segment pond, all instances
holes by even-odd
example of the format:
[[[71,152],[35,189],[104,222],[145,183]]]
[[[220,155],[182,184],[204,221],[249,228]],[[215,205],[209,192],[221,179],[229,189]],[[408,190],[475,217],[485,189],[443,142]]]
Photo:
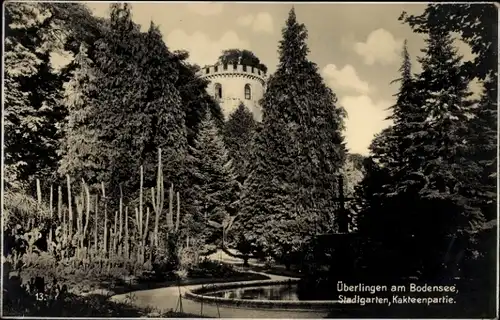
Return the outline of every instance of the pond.
[[[204,294],[208,296],[220,297],[228,299],[264,300],[298,301],[300,300],[297,293],[298,288],[297,284],[282,284],[278,285],[272,285],[249,287],[245,287],[228,289],[207,293]]]

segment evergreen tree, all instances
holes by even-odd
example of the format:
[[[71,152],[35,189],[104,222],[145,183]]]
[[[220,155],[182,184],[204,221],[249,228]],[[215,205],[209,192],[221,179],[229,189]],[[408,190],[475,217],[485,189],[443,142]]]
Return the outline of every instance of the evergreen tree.
[[[497,42],[498,36],[498,30],[496,26],[498,22],[497,8],[492,4],[433,4],[427,6],[424,12],[419,15],[408,15],[405,11],[399,19],[410,25],[413,31],[420,33],[428,33],[430,29],[435,28],[446,31],[458,33],[460,39],[467,43],[476,55],[472,61],[465,62],[462,67],[466,76],[470,79],[476,78],[482,81],[485,90],[478,107],[474,112],[475,117],[472,123],[472,130],[470,144],[473,148],[474,152],[473,158],[480,162],[485,170],[483,177],[489,177],[496,169],[496,156],[494,142],[497,132],[497,113],[496,99],[498,90],[497,83],[498,66],[497,62],[498,50]],[[490,192],[496,188],[496,180],[486,178],[483,182],[484,187],[489,190],[482,193],[489,194],[489,198],[486,202],[494,203],[496,197]],[[494,215],[494,208],[490,205],[490,216]]]
[[[233,165],[238,176],[238,180],[242,184],[248,175],[248,171],[251,149],[250,149],[255,127],[255,121],[251,112],[243,103],[240,103],[239,107],[230,115],[228,120],[225,124],[224,139],[229,152],[229,156],[232,160]]]
[[[481,181],[479,192],[480,197],[483,201],[482,205],[483,211],[487,220],[495,219],[496,207],[497,167],[497,153],[498,147],[496,143],[497,132],[498,110],[496,96],[497,88],[492,88],[495,86],[494,79],[488,79],[484,84],[484,91],[480,100],[477,106],[473,111],[474,116],[471,121],[471,133],[468,139],[471,146],[471,158],[482,168]]]
[[[150,137],[143,142],[141,158],[144,163],[146,172],[151,179],[151,183],[154,183],[155,172],[157,163],[157,150],[161,148],[165,176],[167,181],[176,185],[181,184],[183,179],[182,175],[187,147],[187,135],[185,121],[186,116],[180,93],[175,84],[179,76],[179,71],[176,64],[171,61],[171,53],[163,41],[158,27],[151,23],[150,28],[145,37],[145,57],[140,63],[146,83],[147,89],[143,103],[144,107],[142,113],[137,110],[139,122],[146,126],[142,131],[145,137]]]
[[[461,71],[461,59],[453,45],[451,36],[446,32],[438,30],[431,30],[427,41],[428,47],[423,51],[426,55],[419,60],[423,70],[418,79],[418,86],[424,100],[423,108],[427,116],[424,121],[429,141],[426,142],[426,158],[420,169],[426,180],[425,185],[420,191],[420,195],[425,199],[439,199],[451,202],[458,206],[454,214],[462,211],[465,217],[453,219],[458,223],[454,232],[468,231],[473,232],[476,225],[482,219],[482,215],[475,207],[472,191],[477,185],[478,166],[467,156],[467,139],[469,131],[470,117],[473,111],[472,104],[469,98],[471,94],[468,90],[468,80]]]
[[[195,142],[195,146],[192,150],[193,159],[197,179],[195,187],[198,192],[198,196],[200,205],[200,212],[203,216],[203,220],[207,223],[207,228],[210,220],[220,225],[229,216],[235,216],[234,206],[239,197],[239,185],[234,174],[232,164],[224,144],[223,139],[213,121],[209,112],[206,117],[201,124],[199,134]],[[211,242],[217,239],[213,239],[214,234],[213,230],[205,233],[207,241]]]
[[[92,67],[92,62],[87,55],[87,46],[82,42],[79,51],[72,63],[76,66],[72,73],[72,77],[66,86],[65,97],[65,105],[68,111],[68,121],[62,129],[62,139],[60,148],[61,160],[59,168],[60,173],[69,175],[77,181],[81,181],[82,178],[88,181],[96,181],[99,171],[104,170],[94,159],[87,157],[88,153],[97,154],[102,147],[103,141],[99,140],[99,136],[98,129],[89,122],[95,110],[91,99],[96,94],[95,71]]]
[[[424,71],[417,78],[412,80],[406,46],[403,55],[401,86],[392,117],[394,124],[375,140],[371,147],[372,155],[362,190],[365,196],[362,224],[365,232],[383,243],[382,248],[392,266],[399,265],[396,270],[404,273],[420,271],[429,279],[439,276],[441,270],[441,261],[451,237],[460,238],[459,243],[471,236],[466,233],[474,233],[483,219],[474,191],[477,187],[478,167],[467,155],[468,145],[466,141],[468,134],[469,117],[472,111],[468,88],[468,79],[463,76],[459,57],[447,32],[433,29],[427,40],[427,48],[423,51],[426,55],[419,59]],[[413,257],[403,256],[409,250],[413,252]],[[432,250],[427,249],[432,242]]]
[[[89,160],[94,164],[94,170],[85,170],[81,167],[62,167],[62,173],[79,171],[75,176],[82,176],[92,184],[104,183],[110,196],[119,192],[118,185],[122,185],[123,193],[127,196],[134,196],[139,187],[139,166],[144,165],[144,187],[153,186],[156,173],[158,147],[161,149],[166,184],[173,183],[177,186],[181,181],[186,149],[185,115],[180,96],[174,84],[177,80],[178,74],[176,67],[171,61],[171,55],[164,43],[157,27],[152,23],[147,33],[141,33],[138,26],[132,22],[129,5],[111,4],[110,30],[96,44],[94,70],[96,91],[100,93],[91,95],[86,105],[88,118],[77,128],[75,127],[69,135],[77,135],[78,131],[93,132],[89,145],[71,156]],[[76,164],[69,160],[68,164]]]
[[[57,166],[58,128],[64,120],[66,113],[60,102],[61,96],[61,90],[64,79],[57,75],[50,63],[50,56],[54,41],[52,37],[55,27],[50,12],[38,3],[10,3],[5,6],[5,77],[5,101],[4,108],[5,124],[4,129],[6,182],[8,187],[24,187],[31,184],[35,176],[42,178],[44,182],[51,178]]]
[[[360,231],[371,237],[374,242],[388,240],[403,235],[392,235],[389,229],[391,224],[397,225],[399,217],[405,217],[397,213],[397,204],[400,200],[401,193],[395,190],[402,186],[400,177],[411,170],[417,168],[423,150],[419,148],[427,141],[422,141],[422,137],[426,137],[426,128],[422,125],[425,115],[420,103],[420,97],[416,93],[416,84],[412,75],[410,58],[407,47],[407,42],[405,41],[402,53],[402,64],[400,68],[401,77],[393,82],[400,82],[400,88],[396,96],[396,102],[391,108],[392,113],[389,118],[394,123],[377,135],[370,146],[370,157],[364,163],[366,174],[361,184],[356,192],[359,199],[357,207],[360,212],[359,227]],[[412,176],[407,174],[404,186],[410,188],[413,183],[419,183],[418,175]],[[387,243],[381,248],[389,250],[391,244]],[[395,228],[394,232],[399,232],[399,229]]]
[[[390,141],[394,135],[394,131],[392,125],[375,136],[369,148],[371,154],[363,161],[363,170],[365,174],[360,184],[355,188],[356,200],[356,206],[359,213],[359,228],[361,232],[367,236],[373,237],[377,235],[377,232],[384,233],[383,226],[387,224],[388,218],[386,215],[392,214],[383,208],[387,203],[387,197],[386,188],[390,187],[391,177],[390,168],[385,161],[386,157],[390,155],[389,151]]]
[[[316,232],[333,229],[331,214],[335,207],[333,200],[336,194],[336,182],[345,158],[345,149],[340,131],[342,130],[342,109],[336,107],[336,97],[324,84],[315,64],[307,60],[308,49],[306,44],[307,32],[304,25],[297,22],[294,9],[291,9],[279,47],[279,64],[276,72],[269,78],[267,90],[262,100],[263,116],[262,124],[255,141],[255,148],[252,152],[256,158],[253,170],[246,184],[243,201],[242,215],[239,222],[247,239],[264,248],[271,254],[279,258],[283,258],[299,251],[302,244]]]
[[[364,174],[363,171],[363,161],[364,157],[358,154],[348,154],[343,170],[344,184],[344,193],[346,197],[351,198],[355,196],[357,186],[362,182]],[[357,223],[358,225],[358,213],[356,209],[356,204],[352,201],[348,201],[346,205],[349,215],[350,227],[351,231],[358,231]]]
[[[172,54],[172,61],[176,66],[179,75],[175,84],[180,93],[186,116],[186,124],[188,143],[190,146],[194,146],[194,141],[198,133],[200,123],[204,119],[206,111],[210,111],[211,115],[219,129],[222,130],[224,123],[224,116],[219,105],[206,91],[209,81],[201,78],[198,74],[200,68],[196,65],[191,65],[185,61],[190,55],[185,51],[177,51]]]
[[[193,157],[191,148],[195,146],[196,138],[199,134],[201,124],[207,114],[210,114],[216,126],[219,130],[223,128],[224,120],[224,116],[218,103],[207,93],[206,88],[209,82],[205,79],[203,79],[198,75],[199,66],[189,64],[186,60],[189,56],[186,51],[176,51],[171,54],[170,59],[178,74],[178,76],[174,84],[180,95],[185,118],[184,120],[186,131],[187,146],[187,151],[184,155],[183,167],[178,168],[179,183],[178,187],[182,201],[182,233],[188,235],[193,239],[198,238],[207,228],[206,221],[203,220],[203,215],[201,209],[202,200],[200,200],[198,187],[200,183],[199,177],[196,172],[196,159]]]
[[[477,56],[471,61],[465,62],[463,66],[466,74],[471,79],[476,77],[481,80],[486,80],[487,78],[496,79],[498,68],[497,58],[498,54],[498,29],[496,26],[498,23],[498,9],[493,3],[488,3],[450,4],[429,4],[421,15],[409,15],[404,11],[400,17],[399,20],[410,25],[413,31],[419,33],[427,34],[430,29],[437,28],[443,31],[458,33],[461,39],[471,47],[472,51]],[[490,89],[496,89],[496,86]]]
[[[84,132],[93,130],[96,135],[95,139],[89,139],[87,148],[78,149],[78,154],[71,154],[64,150],[71,158],[65,158],[66,165],[61,167],[61,174],[67,174],[71,173],[76,177],[83,177],[92,185],[99,185],[102,181],[108,191],[112,190],[132,174],[131,170],[138,170],[134,162],[137,158],[130,153],[138,151],[136,147],[126,141],[131,140],[132,134],[124,129],[139,125],[131,120],[133,110],[142,97],[139,93],[140,71],[137,70],[137,64],[131,44],[139,41],[139,31],[133,24],[130,17],[130,9],[127,5],[113,4],[110,7],[111,11],[110,28],[103,37],[95,43],[95,52],[94,71],[97,94],[89,97],[86,108],[92,111],[86,113],[87,119],[80,125],[84,127],[77,130]],[[88,159],[97,165],[96,170],[89,171],[79,167],[70,167],[69,164],[76,164],[75,158]],[[76,131],[66,132],[68,136],[77,135]],[[70,94],[80,94],[78,91]],[[73,130],[78,128],[73,126]]]

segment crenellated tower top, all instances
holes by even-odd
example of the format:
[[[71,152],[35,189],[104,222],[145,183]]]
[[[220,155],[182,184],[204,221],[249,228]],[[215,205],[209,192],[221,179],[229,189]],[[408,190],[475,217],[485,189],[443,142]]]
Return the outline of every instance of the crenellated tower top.
[[[267,79],[267,74],[262,70],[256,67],[242,64],[226,64],[216,63],[218,64],[203,67],[198,74],[203,78],[211,80],[222,77],[239,77],[248,78],[260,82],[262,86],[265,86]]]

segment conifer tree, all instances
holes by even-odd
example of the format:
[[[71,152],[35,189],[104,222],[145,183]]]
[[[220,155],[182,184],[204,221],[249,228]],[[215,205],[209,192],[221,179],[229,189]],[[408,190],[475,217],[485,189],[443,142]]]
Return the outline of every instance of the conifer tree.
[[[416,80],[417,98],[416,102],[422,102],[420,123],[404,133],[414,139],[403,147],[402,161],[403,165],[395,179],[395,192],[398,198],[398,209],[407,208],[406,222],[401,221],[397,224],[400,230],[412,236],[414,240],[400,241],[415,249],[415,258],[411,263],[413,268],[419,268],[425,277],[430,280],[440,276],[443,271],[439,260],[445,253],[451,238],[459,238],[458,243],[464,243],[477,231],[484,218],[477,205],[475,190],[478,186],[478,167],[467,155],[467,142],[469,119],[472,110],[468,85],[469,79],[462,74],[461,59],[453,46],[451,36],[445,31],[431,28],[423,58],[418,58],[423,70]],[[432,243],[432,250],[422,250],[422,243]],[[402,119],[410,124],[413,119]]]
[[[381,247],[386,253],[393,252],[387,259],[393,265],[398,262],[397,271],[408,272],[421,271],[429,280],[437,276],[441,271],[439,256],[443,256],[451,237],[460,238],[459,243],[471,235],[463,235],[476,232],[483,218],[478,207],[474,189],[478,187],[478,167],[467,155],[469,149],[467,140],[472,109],[468,89],[468,80],[462,73],[461,58],[456,52],[449,33],[438,29],[432,29],[427,40],[427,48],[423,50],[424,56],[419,58],[423,71],[416,79],[412,79],[406,47],[404,48],[401,84],[392,116],[394,124],[375,140],[371,148],[373,156],[363,185],[365,202],[361,229],[385,244]],[[409,250],[415,252],[413,257],[400,258]],[[424,249],[423,243],[432,243],[432,250]]]
[[[162,149],[162,157],[165,177],[168,182],[178,185],[181,181],[185,155],[187,151],[187,135],[185,121],[186,116],[180,93],[175,84],[179,77],[179,71],[176,64],[171,61],[171,53],[163,41],[159,28],[152,23],[144,38],[146,44],[144,60],[140,61],[140,67],[143,71],[146,83],[146,91],[142,114],[138,112],[139,121],[145,126],[143,131],[144,137],[150,137],[143,142],[141,158],[145,165],[145,171],[153,180],[156,165],[158,148]]]
[[[493,88],[495,85],[495,79],[487,79],[484,84],[484,90],[481,98],[477,106],[473,111],[474,116],[471,122],[471,133],[469,140],[472,147],[472,159],[477,162],[482,169],[480,195],[483,201],[483,209],[487,220],[495,219],[495,211],[497,180],[497,167],[498,163],[497,156],[498,147],[496,143],[498,118],[498,109],[496,97],[497,88]]]
[[[51,36],[56,28],[52,23],[52,17],[47,9],[39,3],[8,3],[5,7],[6,11],[5,16],[5,95],[4,113],[5,124],[4,129],[6,182],[8,186],[24,187],[31,184],[36,175],[44,181],[51,177],[57,166],[58,127],[64,120],[66,113],[60,102],[63,80],[53,69],[50,62],[51,49],[55,46]]]
[[[316,65],[307,59],[308,49],[306,44],[307,34],[305,26],[297,22],[294,9],[292,8],[283,31],[283,37],[279,45],[279,64],[276,72],[269,78],[267,90],[262,100],[263,116],[262,124],[255,142],[255,148],[252,152],[256,158],[253,171],[246,184],[240,225],[244,226],[246,239],[266,248],[269,253],[279,258],[285,257],[300,250],[300,246],[315,233],[334,228],[331,214],[335,206],[333,199],[336,194],[337,179],[345,159],[345,149],[340,131],[342,130],[342,110],[336,106],[336,97],[326,86],[318,72]]]
[[[223,139],[210,114],[208,112],[201,124],[199,134],[195,142],[195,146],[192,151],[195,174],[197,178],[195,187],[197,191],[200,205],[200,212],[207,226],[210,220],[211,221],[221,224],[227,216],[234,216],[236,213],[233,206],[239,197],[239,188],[228,153],[224,144]],[[211,238],[213,234],[213,230],[206,233],[207,237]]]
[[[177,51],[172,54],[172,61],[176,66],[179,75],[175,84],[176,87],[180,93],[182,100],[182,104],[185,108],[186,120],[185,118],[188,143],[192,147],[194,144],[194,140],[198,134],[199,126],[204,118],[207,111],[209,111],[216,124],[219,129],[223,129],[224,120],[224,116],[219,105],[206,91],[209,81],[201,78],[198,74],[200,68],[196,65],[189,64],[186,60],[189,56],[188,52],[184,51]]]
[[[164,43],[157,27],[152,23],[147,33],[141,33],[138,26],[131,21],[130,7],[126,4],[111,4],[110,30],[96,44],[94,70],[96,91],[100,93],[92,95],[86,104],[88,120],[81,123],[81,128],[73,128],[73,134],[78,130],[95,134],[93,145],[79,150],[76,156],[94,162],[95,170],[82,171],[82,167],[62,167],[63,173],[78,171],[87,176],[88,182],[96,184],[103,182],[108,188],[110,196],[119,191],[117,186],[122,185],[122,190],[125,195],[132,196],[139,186],[139,166],[144,165],[145,186],[154,185],[159,147],[162,151],[162,158],[166,182],[178,185],[182,169],[186,146],[185,116],[179,93],[174,84],[177,80],[178,72],[175,66],[171,62],[171,55]]]
[[[452,44],[452,38],[447,32],[436,28],[429,31],[428,47],[425,51],[425,56],[420,59],[423,71],[418,80],[421,93],[424,99],[424,106],[427,116],[424,122],[427,130],[429,140],[423,148],[426,152],[425,161],[421,165],[420,172],[425,178],[423,186],[418,192],[425,207],[430,208],[426,212],[435,216],[428,216],[435,222],[431,228],[426,227],[425,236],[426,240],[436,239],[434,255],[427,253],[428,261],[424,262],[432,274],[438,266],[433,265],[432,259],[437,258],[445,249],[448,240],[442,238],[451,237],[457,238],[464,243],[463,251],[468,249],[466,242],[479,230],[484,218],[478,205],[477,190],[480,186],[479,176],[481,171],[479,166],[468,155],[469,118],[473,111],[468,88],[468,79],[463,73],[460,62],[462,57],[458,56]],[[424,237],[424,226],[416,224],[420,228],[421,236]]]
[[[116,191],[119,184],[137,175],[137,163],[140,159],[141,147],[146,137],[140,134],[141,130],[148,127],[141,120],[135,119],[142,110],[145,93],[147,89],[143,74],[138,66],[138,59],[143,42],[138,28],[131,20],[130,8],[128,4],[110,4],[110,28],[103,38],[99,39],[95,45],[95,68],[102,72],[96,72],[99,94],[94,97],[92,101],[94,108],[90,124],[98,129],[102,143],[99,149],[93,149],[96,153],[89,152],[86,156],[90,157],[103,168],[96,180],[88,183],[104,183],[108,189],[111,198]],[[124,185],[124,194],[130,195],[129,185]]]
[[[248,170],[251,150],[250,148],[255,126],[255,121],[251,112],[243,103],[240,103],[239,107],[230,115],[228,120],[225,124],[224,137],[225,143],[228,149],[230,159],[231,158],[240,183],[244,182],[248,175]]]
[[[439,29],[443,31],[457,33],[461,39],[470,46],[472,52],[476,54],[475,58],[471,61],[465,62],[463,66],[465,73],[470,79],[477,78],[482,81],[488,78],[492,79],[496,79],[498,70],[497,55],[498,57],[498,29],[496,26],[498,23],[498,8],[492,3],[469,3],[465,4],[447,3],[435,3],[427,5],[425,11],[418,15],[413,15],[403,12],[399,19],[410,26],[414,32],[419,33],[427,34],[430,29]],[[496,90],[496,85],[492,89]]]
[[[95,73],[97,71],[92,68],[92,63],[87,54],[87,46],[82,42],[79,51],[72,62],[73,66],[72,77],[66,86],[65,97],[65,105],[68,111],[68,121],[62,129],[62,139],[60,149],[61,159],[59,168],[59,172],[63,175],[68,174],[77,181],[81,181],[82,178],[88,181],[97,182],[98,172],[104,169],[91,158],[86,156],[90,153],[97,154],[103,143],[99,138],[98,128],[94,128],[90,125],[86,125],[93,116],[95,109],[91,99],[96,92]]]
[[[498,28],[496,27],[498,20],[497,8],[492,4],[433,4],[427,6],[424,12],[419,15],[409,15],[404,11],[400,19],[411,26],[414,32],[421,33],[428,33],[432,28],[450,32],[456,32],[462,41],[468,44],[476,56],[473,60],[464,62],[462,66],[463,74],[470,79],[476,78],[482,82],[484,90],[481,100],[473,113],[474,117],[471,123],[470,144],[473,159],[486,166],[484,177],[490,176],[496,169],[496,155],[494,141],[497,134],[497,113],[496,99],[498,90],[497,85],[498,63],[497,65],[498,48],[496,44],[498,37]],[[495,187],[496,183],[494,178],[483,180],[483,186],[491,191],[480,191],[484,195],[489,194],[489,203],[494,202],[495,197],[491,192]]]
[[[384,227],[388,224],[389,216],[392,212],[384,208],[387,204],[388,196],[386,190],[392,186],[391,168],[387,163],[386,158],[390,156],[389,148],[394,136],[394,127],[390,126],[375,136],[369,148],[370,152],[370,156],[365,159],[363,163],[363,167],[365,174],[360,184],[356,188],[356,206],[359,213],[359,230],[364,234],[371,237],[376,237],[378,232],[385,233]]]

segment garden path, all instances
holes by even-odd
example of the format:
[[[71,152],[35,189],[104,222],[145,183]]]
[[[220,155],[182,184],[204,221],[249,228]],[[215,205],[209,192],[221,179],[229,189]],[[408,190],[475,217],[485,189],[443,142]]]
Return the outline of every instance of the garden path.
[[[116,295],[110,298],[114,301],[126,302],[132,294],[133,298],[133,304],[139,307],[153,307],[165,311],[171,310],[180,311],[179,305],[179,296],[182,295],[182,311],[186,313],[218,318],[290,318],[323,318],[327,316],[327,311],[311,310],[307,311],[258,309],[253,309],[237,308],[226,306],[218,306],[211,304],[204,304],[184,298],[184,293],[200,286],[198,285],[186,285],[186,286],[159,288],[157,289],[138,291],[126,294]],[[222,252],[218,252],[209,257],[214,260],[219,260],[228,263],[228,259],[235,260],[239,260],[226,255]],[[295,278],[258,272],[253,272],[269,277],[269,281],[286,280]],[[263,279],[254,281],[245,281],[245,283],[262,283]],[[233,263],[241,263],[241,261],[233,261]],[[253,261],[249,261],[251,265]]]

